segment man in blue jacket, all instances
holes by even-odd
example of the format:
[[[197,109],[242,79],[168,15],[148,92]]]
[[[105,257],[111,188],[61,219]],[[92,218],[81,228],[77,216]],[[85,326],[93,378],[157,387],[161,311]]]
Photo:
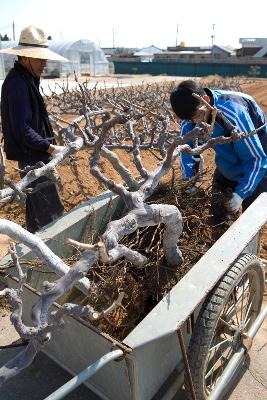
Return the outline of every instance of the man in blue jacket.
[[[258,133],[248,138],[225,144],[218,144],[214,146],[216,168],[214,173],[212,186],[213,198],[211,205],[211,221],[213,225],[221,224],[227,228],[230,224],[231,214],[236,214],[242,206],[242,212],[257,198],[260,193],[267,191],[267,128],[263,127]],[[193,129],[196,124],[202,121],[210,123],[212,112],[191,94],[195,93],[202,97],[211,105],[217,108],[236,129],[240,132],[248,133],[260,127],[266,123],[264,113],[252,97],[243,93],[225,90],[211,89],[200,87],[194,80],[184,80],[171,92],[170,101],[174,112],[181,120],[181,132],[182,136]],[[181,152],[180,163],[184,179],[188,179],[196,175],[196,158]],[[217,115],[211,138],[220,136],[230,137],[230,126]]]
[[[67,61],[64,58],[48,49],[48,42],[43,31],[36,27],[30,26],[22,30],[18,46],[0,51],[2,53],[17,55],[18,59],[8,74],[2,86],[1,101],[1,114],[4,149],[7,159],[18,161],[18,165],[21,171],[28,166],[34,166],[39,160],[46,164],[59,152],[63,150],[64,146],[55,146],[54,136],[43,99],[39,91],[40,77],[46,65],[48,60],[54,60]],[[29,185],[34,190],[27,194],[26,207],[26,228],[33,233],[63,214],[64,207],[59,197],[56,184],[44,176]],[[22,171],[21,176],[26,175]]]

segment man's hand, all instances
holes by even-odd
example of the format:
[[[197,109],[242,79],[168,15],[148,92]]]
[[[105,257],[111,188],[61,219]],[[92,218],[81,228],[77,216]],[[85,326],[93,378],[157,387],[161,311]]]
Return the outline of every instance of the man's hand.
[[[239,210],[242,204],[243,199],[236,193],[233,193],[232,197],[225,203],[225,207],[229,214],[236,214]]]
[[[62,152],[66,147],[64,146],[50,145],[48,150],[49,154],[51,154],[52,157],[54,157],[58,154]]]

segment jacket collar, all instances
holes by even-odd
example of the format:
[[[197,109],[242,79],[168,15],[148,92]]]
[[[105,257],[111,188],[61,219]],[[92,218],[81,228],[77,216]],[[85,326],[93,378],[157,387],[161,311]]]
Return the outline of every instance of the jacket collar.
[[[18,62],[20,61],[15,61],[14,65],[14,69],[17,71],[18,71],[23,74],[26,78],[33,82],[38,88],[40,83],[40,78],[34,77],[23,65]]]

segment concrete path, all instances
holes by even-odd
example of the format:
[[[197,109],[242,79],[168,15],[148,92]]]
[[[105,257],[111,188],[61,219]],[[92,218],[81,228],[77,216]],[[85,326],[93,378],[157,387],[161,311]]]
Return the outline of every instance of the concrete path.
[[[249,352],[245,362],[237,378],[239,381],[238,383],[229,396],[229,400],[267,400],[267,319],[266,319],[257,334],[254,340],[253,345]],[[265,306],[267,303],[267,299],[265,299]]]
[[[42,400],[44,399],[73,377],[65,371],[51,360],[44,353],[39,353],[32,365],[20,373],[20,374],[3,385],[0,390],[0,400]],[[66,396],[64,400],[99,400],[99,398],[86,387],[82,385]],[[6,362],[17,354],[20,350],[18,348],[12,349],[0,350],[0,365]]]

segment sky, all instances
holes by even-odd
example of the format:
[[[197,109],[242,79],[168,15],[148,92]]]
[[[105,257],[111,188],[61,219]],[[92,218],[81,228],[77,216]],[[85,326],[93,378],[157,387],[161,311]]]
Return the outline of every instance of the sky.
[[[212,44],[212,35],[214,36],[213,43],[220,45],[227,45],[237,48],[242,47],[239,43],[239,38],[253,38],[267,37],[267,28],[265,8],[265,0],[253,0],[248,7],[246,0],[226,0],[222,1],[200,0],[135,0],[131,1],[123,0],[29,0],[0,0],[3,5],[0,9],[0,33],[13,38],[12,24],[15,23],[15,39],[18,40],[21,29],[29,25],[34,25],[41,28],[55,40],[63,39],[68,40],[90,39],[101,47],[134,47],[141,48],[153,45],[163,49],[184,42],[186,46],[208,46]]]

